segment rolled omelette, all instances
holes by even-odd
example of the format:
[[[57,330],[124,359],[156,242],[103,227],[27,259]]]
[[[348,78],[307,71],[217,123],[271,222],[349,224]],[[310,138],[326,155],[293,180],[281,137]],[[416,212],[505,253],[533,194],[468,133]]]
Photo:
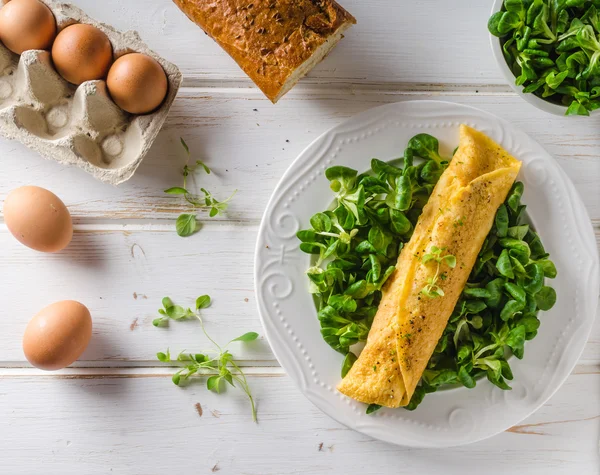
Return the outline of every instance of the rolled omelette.
[[[421,214],[411,238],[401,251],[395,270],[384,287],[382,299],[362,353],[338,386],[340,392],[361,402],[394,408],[407,405],[445,328],[494,221],[497,209],[505,200],[519,172],[521,163],[486,135],[465,125],[461,125],[459,147],[447,169],[442,174]],[[435,259],[423,263],[423,256],[431,252],[433,246],[442,250],[440,256],[454,255],[457,263],[452,269],[444,259],[439,268]],[[433,297],[425,295],[422,291],[433,279],[444,294]]]

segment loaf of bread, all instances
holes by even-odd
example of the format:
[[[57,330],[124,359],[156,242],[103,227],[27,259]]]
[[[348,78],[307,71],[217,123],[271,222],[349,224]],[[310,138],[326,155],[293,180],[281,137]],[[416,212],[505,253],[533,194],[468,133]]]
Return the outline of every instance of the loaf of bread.
[[[173,0],[185,14],[217,42],[238,64],[274,104],[318,63],[322,60],[341,38],[344,31],[357,20],[333,0]]]

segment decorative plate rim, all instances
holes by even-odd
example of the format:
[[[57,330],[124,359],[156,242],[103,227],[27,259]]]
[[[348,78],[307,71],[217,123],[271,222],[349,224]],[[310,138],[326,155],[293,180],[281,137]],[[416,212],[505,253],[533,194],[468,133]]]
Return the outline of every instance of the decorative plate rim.
[[[578,361],[591,331],[597,310],[599,289],[598,254],[593,231],[587,212],[572,183],[562,169],[538,143],[502,119],[476,108],[454,103],[428,100],[398,102],[369,109],[350,118],[319,136],[294,160],[279,182],[270,199],[261,222],[256,244],[254,278],[260,319],[275,356],[306,397],[321,410],[342,424],[378,439],[397,444],[418,447],[446,447],[470,443],[490,437],[511,427],[530,415],[545,403],[565,381]],[[415,129],[413,134],[433,128],[449,130],[468,122],[490,134],[524,162],[524,181],[529,181],[525,189],[541,186],[545,194],[550,187],[562,218],[551,226],[562,225],[574,258],[564,265],[564,270],[572,270],[574,261],[578,266],[571,280],[584,274],[588,283],[581,288],[566,279],[565,304],[572,299],[576,316],[571,316],[553,346],[542,371],[527,361],[528,355],[532,361],[538,357],[530,353],[514,367],[515,378],[510,396],[493,391],[493,385],[480,384],[457,399],[456,393],[451,397],[459,402],[448,411],[444,425],[438,420],[423,422],[423,414],[384,410],[370,416],[364,416],[364,407],[339,393],[320,374],[330,362],[315,361],[312,356],[321,349],[314,340],[321,339],[319,333],[297,336],[316,321],[316,311],[311,304],[312,320],[296,326],[288,322],[288,315],[298,311],[297,306],[290,306],[287,299],[294,294],[294,278],[299,278],[298,269],[304,279],[305,263],[298,267],[299,250],[294,236],[300,222],[292,211],[301,194],[314,184],[345,146],[367,140],[392,124],[398,126],[400,130]],[[489,412],[499,404],[511,409],[510,415],[504,418]],[[306,304],[307,291],[303,288],[295,297],[299,304]],[[561,329],[558,321],[554,320],[546,325],[556,333]],[[276,217],[276,223],[271,222],[277,207],[288,210]],[[271,247],[271,235],[279,239],[280,248]],[[544,229],[552,219],[545,214],[546,219],[539,224]],[[491,430],[477,429],[478,424],[490,424]],[[409,123],[415,116],[425,121],[421,124]],[[535,384],[531,384],[532,372],[540,375]],[[535,341],[539,349],[541,336],[529,342],[529,349]],[[274,235],[273,224],[285,232]],[[409,122],[399,122],[401,117],[410,117]],[[266,288],[271,295],[280,297],[266,298]],[[309,216],[323,208],[317,209],[311,209]],[[533,202],[550,203],[537,198]],[[566,291],[573,290],[574,300]],[[292,264],[285,264],[291,255]],[[564,212],[567,204],[570,214]],[[442,391],[427,397],[446,393]],[[542,236],[545,243],[550,238]],[[433,413],[437,408],[429,406]]]

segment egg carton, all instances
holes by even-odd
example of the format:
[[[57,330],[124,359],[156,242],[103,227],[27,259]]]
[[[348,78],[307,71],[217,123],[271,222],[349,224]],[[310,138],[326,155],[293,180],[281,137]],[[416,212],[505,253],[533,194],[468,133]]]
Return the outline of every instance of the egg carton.
[[[78,166],[100,180],[115,185],[128,180],[134,173],[147,153],[165,121],[182,81],[182,75],[177,67],[150,50],[135,31],[120,32],[87,16],[83,11],[72,5],[49,0],[43,0],[54,14],[59,32],[71,24],[82,23],[93,25],[103,31],[112,42],[114,59],[128,53],[137,52],[151,56],[161,64],[168,78],[168,93],[162,105],[155,112],[145,115],[132,115],[119,108],[111,99],[104,80],[87,81],[78,86],[68,83],[54,69],[50,53],[42,50],[25,51],[20,57],[7,49],[0,42],[0,134],[10,139],[15,139],[49,159],[65,164]]]

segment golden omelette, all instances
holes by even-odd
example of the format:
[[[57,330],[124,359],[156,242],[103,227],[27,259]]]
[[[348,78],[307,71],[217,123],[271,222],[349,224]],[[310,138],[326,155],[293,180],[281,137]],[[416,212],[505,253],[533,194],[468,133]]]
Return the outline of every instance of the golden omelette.
[[[464,287],[484,241],[492,226],[497,209],[505,200],[522,164],[486,135],[467,126],[461,124],[459,148],[438,182],[416,225],[413,235],[400,254],[395,271],[384,287],[382,298],[364,349],[346,376],[337,387],[340,392],[361,402],[395,408],[408,404]],[[423,255],[435,253],[437,247],[438,257],[449,256],[438,265],[437,261],[423,259]],[[423,289],[430,289],[433,281],[441,291],[438,295],[423,293]]]

